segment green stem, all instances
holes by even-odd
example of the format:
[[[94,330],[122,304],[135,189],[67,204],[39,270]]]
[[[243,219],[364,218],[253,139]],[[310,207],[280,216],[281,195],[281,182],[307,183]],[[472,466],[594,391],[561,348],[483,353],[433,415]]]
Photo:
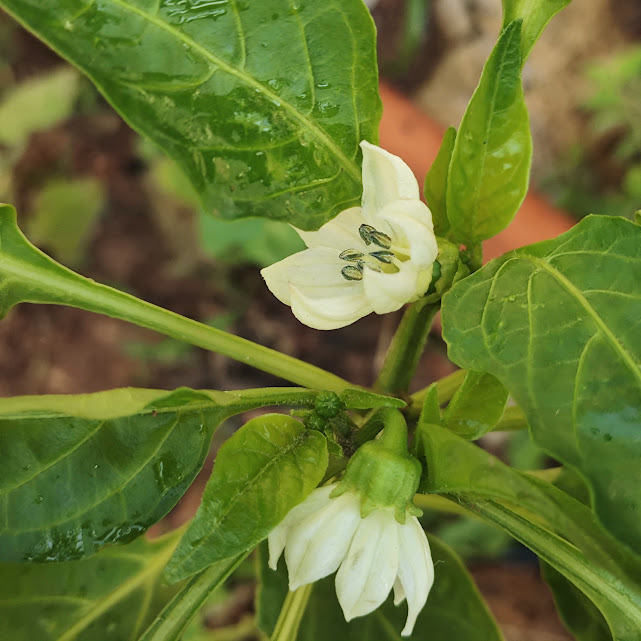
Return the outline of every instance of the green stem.
[[[298,630],[314,585],[315,584],[311,583],[303,586],[292,592],[288,592],[282,607],[273,633],[270,641],[296,641]]]
[[[339,377],[307,363],[250,341],[211,327],[149,303],[128,294],[86,278],[60,265],[29,244],[28,250],[30,260],[7,253],[3,255],[2,272],[22,285],[30,294],[30,298],[21,300],[29,302],[61,304],[87,310],[130,322],[192,344],[224,355],[305,387],[322,390],[340,391],[353,386]]]
[[[236,557],[219,561],[190,579],[165,607],[141,637],[138,641],[174,641],[179,638],[193,617],[204,604],[211,594],[239,565],[246,558],[247,554],[242,554]]]
[[[409,306],[406,310],[386,355],[384,363],[374,388],[381,393],[390,393],[399,394],[407,391],[425,346],[431,325],[437,312],[440,307],[440,303],[428,303],[425,296]]]

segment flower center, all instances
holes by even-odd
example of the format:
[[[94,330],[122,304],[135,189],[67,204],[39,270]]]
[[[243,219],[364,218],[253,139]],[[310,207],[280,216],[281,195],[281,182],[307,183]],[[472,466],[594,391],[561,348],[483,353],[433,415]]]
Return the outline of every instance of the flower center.
[[[400,270],[395,263],[398,259],[395,253],[391,251],[392,239],[387,235],[366,224],[362,224],[359,228],[359,234],[366,246],[375,245],[381,249],[366,253],[356,249],[347,249],[339,254],[339,258],[351,264],[342,268],[341,273],[344,278],[349,281],[359,281],[363,279],[363,270],[365,266],[378,272],[395,273]]]

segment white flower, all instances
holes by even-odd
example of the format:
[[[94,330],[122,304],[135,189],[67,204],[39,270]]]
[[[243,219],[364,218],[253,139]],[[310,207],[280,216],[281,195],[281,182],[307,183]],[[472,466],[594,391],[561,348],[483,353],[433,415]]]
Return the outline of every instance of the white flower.
[[[317,329],[328,330],[346,326],[371,313],[383,314],[398,310],[405,303],[414,301],[425,293],[431,282],[433,264],[438,252],[430,209],[420,200],[418,183],[409,167],[399,158],[363,140],[360,144],[363,151],[363,191],[361,207],[348,208],[315,232],[298,231],[308,248],[262,270],[262,275],[272,293],[282,302],[292,307],[292,312],[302,323]]]
[[[416,517],[407,513],[404,525],[397,522],[393,507],[375,509],[361,519],[361,500],[358,493],[348,491],[335,498],[329,498],[337,484],[317,488],[305,501],[291,510],[285,518],[269,535],[269,565],[274,570],[284,548],[289,577],[289,589],[294,590],[303,585],[314,582],[338,570],[335,581],[337,596],[346,620],[371,613],[384,602],[393,587],[396,606],[407,598],[408,615],[402,636],[411,635],[417,616],[425,604],[434,579],[434,568],[427,538]]]

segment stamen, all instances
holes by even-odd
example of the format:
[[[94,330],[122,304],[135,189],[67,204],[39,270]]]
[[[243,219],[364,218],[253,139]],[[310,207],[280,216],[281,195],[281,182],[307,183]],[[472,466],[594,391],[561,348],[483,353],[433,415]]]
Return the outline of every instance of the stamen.
[[[372,243],[384,249],[389,249],[392,244],[392,239],[387,235],[381,232],[380,232],[370,225],[362,224],[359,228],[359,234],[367,246]]]
[[[360,265],[356,266],[352,265],[348,265],[342,268],[341,273],[344,278],[349,281],[359,281],[363,279],[362,266]]]
[[[391,251],[385,250],[370,252],[369,255],[375,258],[381,262],[388,264],[392,264],[392,259],[395,258],[395,254]]]
[[[359,234],[366,245],[371,245],[372,241],[370,237],[371,233],[375,233],[376,229],[369,225],[365,224],[361,224],[359,228]]]
[[[359,262],[359,260],[363,258],[364,254],[358,250],[352,249],[347,249],[340,253],[339,256],[340,259],[350,262]]]

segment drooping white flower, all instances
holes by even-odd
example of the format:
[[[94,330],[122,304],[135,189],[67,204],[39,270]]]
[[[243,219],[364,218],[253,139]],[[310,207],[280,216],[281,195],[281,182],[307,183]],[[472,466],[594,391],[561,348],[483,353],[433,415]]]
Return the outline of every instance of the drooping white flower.
[[[284,548],[289,577],[289,589],[294,590],[303,585],[314,582],[338,570],[335,581],[337,597],[347,621],[371,613],[383,603],[393,587],[395,606],[408,599],[408,616],[402,635],[407,637],[411,634],[417,617],[425,604],[434,579],[434,570],[428,541],[416,517],[408,514],[403,525],[396,520],[393,507],[376,509],[361,519],[361,502],[357,493],[347,492],[335,498],[329,498],[336,484],[316,489],[304,502],[293,509],[269,536],[269,565],[274,570]]]
[[[336,572],[335,584],[337,596],[346,620],[369,614],[384,602],[393,588],[396,606],[406,599],[408,604],[408,615],[402,635],[409,636],[426,601],[434,580],[434,568],[427,538],[416,517],[420,513],[411,502],[417,487],[422,467],[407,451],[407,427],[397,410],[385,410],[390,418],[380,439],[366,443],[352,457],[341,482],[315,489],[304,502],[293,508],[268,537],[270,567],[274,570],[284,549],[291,591]]]
[[[361,206],[345,210],[314,233],[297,230],[308,248],[262,270],[262,274],[270,290],[282,302],[292,307],[292,312],[302,323],[317,329],[328,330],[346,326],[371,313],[383,314],[398,310],[403,304],[416,300],[426,292],[431,282],[433,265],[438,253],[430,209],[420,200],[418,184],[411,170],[401,159],[363,140],[360,144],[363,151],[363,190]]]

